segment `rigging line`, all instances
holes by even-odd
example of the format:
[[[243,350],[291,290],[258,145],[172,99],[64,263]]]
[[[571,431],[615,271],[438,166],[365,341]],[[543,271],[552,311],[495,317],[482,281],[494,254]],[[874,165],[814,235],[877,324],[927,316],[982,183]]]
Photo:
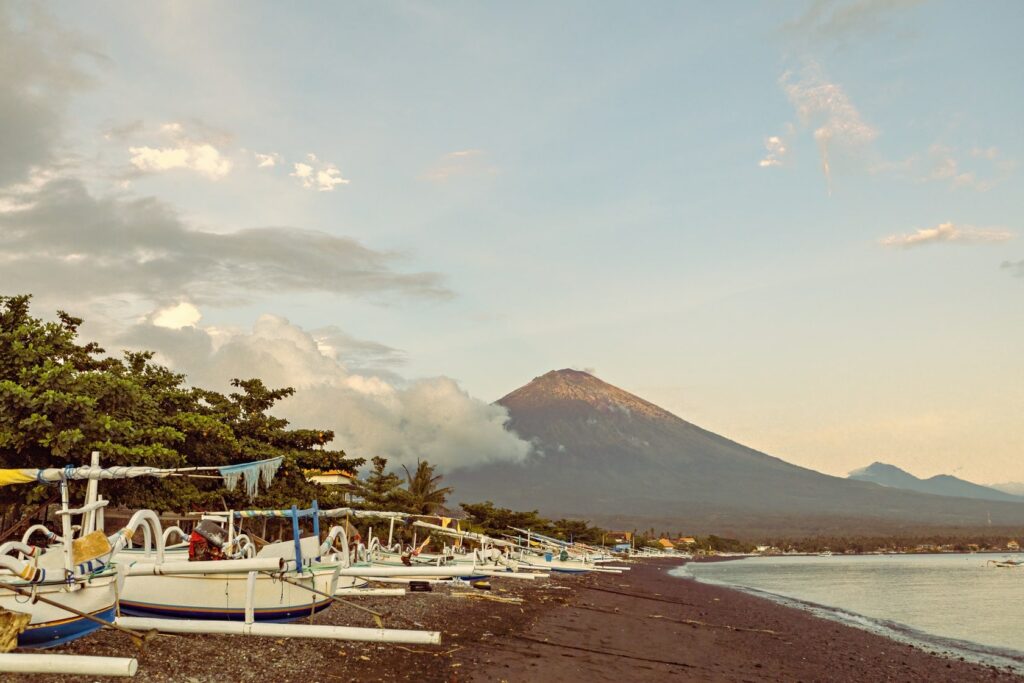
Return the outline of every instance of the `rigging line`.
[[[584,647],[554,642],[549,641],[522,635],[511,635],[510,638],[556,647],[575,650],[612,657],[619,657],[639,661],[653,663],[657,663],[685,668],[698,668],[694,665],[689,663],[671,660],[665,660],[654,658],[641,657],[620,652],[615,652]]]

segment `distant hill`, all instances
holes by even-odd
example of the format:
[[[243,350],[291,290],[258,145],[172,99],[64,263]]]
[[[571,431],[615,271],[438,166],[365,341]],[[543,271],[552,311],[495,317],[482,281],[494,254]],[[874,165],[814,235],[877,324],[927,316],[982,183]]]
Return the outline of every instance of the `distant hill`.
[[[993,484],[989,487],[997,490],[1017,496],[1024,497],[1024,482],[1006,482],[1008,483]]]
[[[848,478],[863,481],[873,482],[883,486],[946,496],[1010,502],[1024,502],[1024,498],[1006,491],[980,485],[949,475],[937,475],[927,479],[921,479],[895,466],[876,461],[867,467],[850,472]]]
[[[784,462],[693,425],[653,404],[578,370],[559,370],[545,374],[497,401],[510,411],[510,428],[535,445],[535,452],[525,463],[493,462],[446,472],[446,483],[455,487],[454,501],[489,501],[518,509],[537,509],[546,515],[586,517],[605,526],[630,529],[655,527],[666,530],[751,536],[756,534],[885,533],[943,527],[1021,526],[1024,522],[1024,504],[937,496],[879,486],[875,483],[837,478]]]

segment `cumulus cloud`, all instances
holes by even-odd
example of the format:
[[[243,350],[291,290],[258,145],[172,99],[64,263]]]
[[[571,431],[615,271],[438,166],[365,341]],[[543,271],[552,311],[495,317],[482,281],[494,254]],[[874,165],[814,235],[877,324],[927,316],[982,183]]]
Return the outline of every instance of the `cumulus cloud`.
[[[478,149],[465,149],[448,153],[444,155],[421,175],[422,179],[439,183],[445,182],[456,176],[479,175],[493,175],[498,173],[497,167],[487,161],[485,151]]]
[[[257,163],[257,168],[270,168],[274,167],[283,161],[281,155],[277,153],[261,153],[255,152],[254,156]]]
[[[1014,237],[1013,233],[1004,229],[978,228],[968,225],[960,226],[948,221],[931,228],[923,228],[911,233],[890,235],[880,240],[880,244],[887,247],[912,247],[938,243],[983,244],[1008,241]]]
[[[170,122],[159,126],[159,134],[162,139],[161,146],[142,145],[129,147],[129,162],[138,172],[153,173],[175,170],[189,170],[216,181],[225,176],[232,170],[233,164],[208,136],[187,131],[185,125],[179,122]],[[137,133],[137,129],[130,129],[129,135]]]
[[[225,331],[191,327],[174,330],[148,323],[136,325],[118,340],[122,345],[159,351],[160,357],[186,376],[195,385],[226,391],[232,378],[258,377],[271,386],[292,386],[297,394],[283,402],[276,412],[297,426],[330,428],[336,432],[335,444],[357,458],[383,455],[396,464],[423,458],[446,469],[491,460],[523,460],[531,446],[504,428],[509,416],[503,407],[486,403],[468,395],[455,381],[447,377],[407,380],[399,377],[357,372],[346,362],[346,348],[324,349],[322,339],[280,317],[263,314],[250,330]],[[334,329],[335,337],[352,338]]]
[[[897,162],[887,162],[876,165],[871,171],[892,174],[897,177],[918,182],[937,182],[946,184],[950,189],[970,189],[982,192],[988,191],[1007,178],[1017,165],[1013,159],[1005,158],[997,147],[973,148],[967,151],[941,143],[933,143],[925,153],[916,154]]]
[[[182,328],[196,326],[201,319],[201,314],[198,308],[188,302],[180,302],[180,303],[159,309],[153,313],[150,320],[153,326],[177,330]]]
[[[764,139],[765,151],[765,155],[759,162],[759,166],[763,168],[770,167],[781,166],[789,150],[786,142],[781,136],[770,136]]]
[[[841,86],[826,79],[819,64],[809,61],[798,77],[788,71],[780,78],[780,84],[794,107],[802,125],[813,129],[813,135],[819,150],[822,168],[830,195],[832,184],[832,156],[837,149],[852,153],[858,152],[877,137],[878,131],[867,123]]]
[[[83,61],[103,60],[82,38],[59,27],[46,13],[45,6],[28,4],[21,6],[2,4],[0,8],[0,128],[2,132],[3,148],[0,154],[0,186],[26,181],[31,175],[60,161],[62,154],[64,109],[71,95],[88,86],[90,80],[82,66]]]
[[[309,163],[297,162],[293,164],[293,171],[290,175],[298,179],[303,187],[323,192],[333,191],[337,185],[348,185],[351,181],[341,176],[341,172],[335,164],[322,161],[315,154],[309,153],[306,158]]]
[[[445,297],[451,295],[434,273],[402,273],[395,269],[401,259],[394,253],[373,250],[351,239],[322,232],[288,227],[260,227],[225,233],[208,232],[186,225],[171,207],[153,198],[93,197],[78,179],[55,179],[19,198],[15,209],[0,213],[0,290],[58,294],[74,301],[113,295],[132,295],[154,301],[185,300],[197,303],[227,303],[247,300],[260,292],[315,291],[347,294]]]

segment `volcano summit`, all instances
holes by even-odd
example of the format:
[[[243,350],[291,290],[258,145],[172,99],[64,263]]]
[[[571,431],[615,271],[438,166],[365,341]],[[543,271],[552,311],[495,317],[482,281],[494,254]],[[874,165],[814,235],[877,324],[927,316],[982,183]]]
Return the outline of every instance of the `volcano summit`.
[[[874,533],[945,528],[983,528],[1024,524],[1024,504],[955,498],[887,488],[871,483],[834,477],[791,464],[698,427],[649,402],[584,372],[566,369],[546,373],[497,401],[510,412],[509,428],[534,445],[534,451],[524,463],[493,462],[450,471],[446,481],[455,487],[454,499],[465,502],[487,500],[516,509],[537,509],[548,516],[585,517],[603,525],[632,528],[686,529],[695,533],[746,534]]]

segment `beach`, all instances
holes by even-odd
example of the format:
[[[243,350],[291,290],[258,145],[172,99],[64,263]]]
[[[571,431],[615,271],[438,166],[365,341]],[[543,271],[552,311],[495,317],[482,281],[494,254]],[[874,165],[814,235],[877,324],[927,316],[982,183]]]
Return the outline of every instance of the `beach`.
[[[532,581],[494,580],[490,591],[441,588],[400,598],[354,598],[359,604],[384,612],[386,627],[439,629],[444,634],[441,646],[414,646],[232,636],[156,636],[139,655],[138,682],[289,681],[451,681],[646,681],[657,679],[704,681],[1021,681],[1013,673],[937,655],[737,591],[668,575],[679,560],[644,560],[622,574],[553,575],[550,579]],[[137,651],[125,635],[105,630],[49,652],[131,657]],[[314,616],[313,623],[373,626],[370,617],[342,604]],[[114,679],[68,676],[13,676],[5,680],[79,682]]]

